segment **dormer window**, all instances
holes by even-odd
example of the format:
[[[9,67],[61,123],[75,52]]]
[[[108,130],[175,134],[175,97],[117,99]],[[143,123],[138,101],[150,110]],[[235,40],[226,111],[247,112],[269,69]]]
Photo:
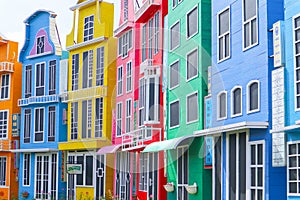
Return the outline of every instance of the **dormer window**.
[[[91,40],[93,39],[94,31],[94,16],[92,15],[93,16],[86,17],[84,20],[84,42],[87,41]]]
[[[45,43],[45,36],[41,36],[37,38],[36,48],[37,50],[37,54],[41,54],[44,53]]]

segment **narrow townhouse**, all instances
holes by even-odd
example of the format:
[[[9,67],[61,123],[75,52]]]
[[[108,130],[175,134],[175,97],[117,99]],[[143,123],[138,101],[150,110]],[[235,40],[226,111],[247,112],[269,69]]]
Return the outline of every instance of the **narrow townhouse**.
[[[212,175],[213,199],[217,200],[234,199],[266,199],[286,199],[286,173],[285,168],[272,166],[272,137],[271,133],[272,121],[272,98],[271,94],[272,80],[271,76],[273,67],[273,36],[272,32],[273,24],[284,17],[284,0],[236,0],[222,1],[212,0],[212,69],[208,71],[211,90],[210,95],[205,100],[206,111],[205,116],[208,123],[208,129],[194,132],[198,136],[213,136],[213,171]]]
[[[100,199],[113,194],[113,155],[97,155],[96,153],[100,148],[111,144],[111,136],[112,108],[114,101],[113,95],[115,83],[116,40],[113,38],[114,10],[113,4],[97,0],[79,0],[76,5],[70,8],[73,13],[74,17],[72,30],[66,38],[66,48],[69,52],[68,87],[67,93],[62,97],[68,105],[67,122],[67,142],[59,142],[59,150],[66,152],[67,157],[65,160],[67,175],[67,199]]]
[[[22,69],[21,63],[18,62],[18,43],[10,40],[0,33],[0,198],[7,199],[17,198],[18,194],[18,178],[19,162],[17,154],[11,152],[19,148],[19,140],[20,130],[19,123],[20,109],[18,106],[18,100],[21,96],[21,90],[20,86]]]
[[[60,71],[67,71],[68,52],[63,51],[60,43],[56,21],[56,15],[54,12],[45,10],[37,10],[24,21],[25,27],[25,43],[21,50],[19,59],[22,64],[22,81],[20,81],[18,87],[22,88],[21,98],[17,101],[21,109],[21,122],[20,149],[15,151],[20,156],[19,163],[20,167],[19,176],[19,192],[18,199],[28,198],[29,199],[57,199],[65,197],[66,184],[64,178],[64,171],[62,165],[63,153],[58,151],[58,142],[66,140],[66,135],[67,127],[63,115],[66,111],[66,104],[62,103],[59,96],[64,87],[65,77],[60,77]]]

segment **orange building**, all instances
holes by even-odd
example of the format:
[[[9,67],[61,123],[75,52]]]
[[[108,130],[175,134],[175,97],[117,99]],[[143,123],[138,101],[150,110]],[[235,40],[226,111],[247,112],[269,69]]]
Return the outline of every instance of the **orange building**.
[[[20,110],[17,103],[18,100],[21,96],[21,76],[22,68],[20,63],[18,63],[18,44],[19,43],[7,40],[0,32],[0,199],[16,199],[18,194],[18,161],[17,154],[11,152],[11,150],[16,149],[19,143],[19,122],[18,122]]]

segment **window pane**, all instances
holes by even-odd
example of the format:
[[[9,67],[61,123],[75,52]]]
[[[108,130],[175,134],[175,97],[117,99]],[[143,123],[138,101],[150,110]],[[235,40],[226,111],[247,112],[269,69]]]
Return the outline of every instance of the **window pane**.
[[[300,29],[299,29],[295,31],[295,40],[298,41],[300,40]]]
[[[244,26],[244,46],[245,48],[249,46],[250,44],[250,25],[249,24],[251,23],[246,23]]]
[[[256,155],[255,152],[256,154],[255,148],[256,150],[255,145],[251,145],[251,165],[255,165],[256,163]]]
[[[252,85],[251,83],[250,90],[250,110],[254,110],[258,109],[258,83],[253,83]]]
[[[293,144],[289,145],[289,155],[295,155],[297,151],[296,152],[297,147],[296,144]]]
[[[219,38],[218,42],[219,40],[219,60],[222,60],[224,57],[224,44],[223,40],[224,42],[224,37],[220,37],[222,38]]]
[[[255,168],[251,168],[251,186],[256,186],[256,172],[255,174],[256,170]]]
[[[198,31],[198,7],[197,7],[191,11],[187,16],[187,24],[188,22],[187,27],[187,36],[189,37],[197,33]]]
[[[196,50],[194,51],[188,55],[187,56],[187,80],[188,80],[196,76],[197,76],[198,72],[198,50]]]
[[[172,127],[178,125],[179,125],[179,101],[175,102],[170,105],[170,127]]]
[[[234,100],[233,104],[234,108],[233,106],[233,114],[237,114],[241,113],[241,89],[236,89],[235,91],[234,89],[233,96],[233,102]]]
[[[289,192],[292,193],[297,193],[297,183],[289,183]]]
[[[296,54],[299,54],[300,53],[300,42],[296,43]],[[300,31],[300,30],[299,30]],[[300,32],[299,32],[300,33]]]
[[[293,170],[289,170],[289,178],[290,182],[292,180],[297,180],[297,169],[291,169]]]
[[[85,184],[88,185],[93,185],[93,156],[86,156],[86,171]]]
[[[227,94],[223,93],[219,96],[219,118],[227,117],[226,116],[226,95]]]
[[[258,155],[257,163],[258,165],[262,165],[263,163],[263,144],[258,144],[257,147],[257,157]]]
[[[192,95],[187,98],[187,122],[189,122],[194,121],[198,119],[198,95],[197,93]]]
[[[256,1],[258,0],[244,0],[244,21],[245,21],[255,16],[256,14]]]
[[[230,49],[229,46],[230,48],[229,44],[230,46],[229,41],[230,34],[229,33],[225,35],[225,57],[228,57],[230,53],[229,50]]]
[[[172,27],[171,28],[171,37],[170,42],[171,50],[178,46],[180,42],[180,23],[178,22]]]
[[[224,34],[225,33],[229,31],[229,9],[226,10],[219,15],[219,36]]]
[[[258,167],[257,170],[257,174],[258,178],[257,182],[258,180],[258,186],[263,186],[263,168],[262,167]]]
[[[256,19],[255,19],[251,21],[251,37],[252,39],[251,44],[255,44],[257,41],[257,23]]]
[[[177,62],[171,65],[170,68],[170,88],[177,86],[179,83],[179,61],[177,61]]]

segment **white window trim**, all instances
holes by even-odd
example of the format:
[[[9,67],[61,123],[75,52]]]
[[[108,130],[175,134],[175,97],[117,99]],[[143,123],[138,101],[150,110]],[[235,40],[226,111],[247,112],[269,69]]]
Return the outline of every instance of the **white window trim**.
[[[84,35],[84,31],[86,30],[90,31],[89,30],[92,28],[90,27],[87,29],[84,28],[85,24],[85,19],[88,18],[92,17],[93,15],[93,25],[92,30],[93,28],[93,33],[92,35],[94,39],[95,33],[95,17],[92,13],[92,15],[86,16],[83,18],[83,30],[82,34],[83,32],[83,42],[87,42],[93,39],[89,39],[90,35],[91,36],[90,34]],[[87,38],[87,40],[84,39],[86,36]],[[87,22],[90,23],[90,21]]]
[[[241,86],[234,86],[236,87],[232,88],[231,93],[231,116],[232,118],[240,116],[242,116],[243,112],[242,107],[243,109],[243,93],[242,93],[243,91]],[[240,100],[241,102],[241,107],[240,105],[241,112],[236,114],[234,114],[234,92],[236,89],[240,89],[241,91],[241,96]]]
[[[34,119],[33,130],[33,134],[34,132],[33,137],[33,143],[44,143],[45,131],[45,108],[43,107],[36,107],[38,108],[34,108],[33,119]],[[43,140],[41,141],[36,141],[35,138],[35,133],[36,135],[35,128],[36,119],[35,121],[36,110],[38,109],[42,109],[44,110],[43,117]]]
[[[46,70],[47,66],[45,62],[40,62],[42,63],[36,63],[35,66],[35,73],[31,75],[35,77],[34,80],[35,80],[34,85],[34,93],[35,95],[33,96],[37,96],[36,92],[37,88],[37,73],[36,75],[37,71],[37,65],[41,65],[44,64],[44,84],[43,82],[44,86],[43,84],[44,90],[44,95],[42,95],[43,97],[46,93],[45,92],[46,87],[45,83],[46,79]]]
[[[216,170],[214,166],[216,161],[215,160],[215,149],[213,146],[212,151],[212,164],[213,162],[212,171],[212,175],[213,173],[212,180],[212,196],[213,198],[211,199],[215,199],[215,192],[216,188],[215,185],[216,181],[216,177],[214,175]],[[221,169],[223,169],[223,140],[222,134],[220,135],[216,135],[214,136],[219,136],[221,141]],[[221,197],[223,197],[223,188],[222,186],[223,174],[222,172],[220,173],[221,177]],[[213,139],[213,143],[215,146],[215,138],[217,137],[214,137]]]
[[[126,85],[125,83],[126,87],[126,93],[132,92],[133,85],[134,81],[134,75],[133,77],[134,73],[133,74],[134,70],[134,69],[132,60],[131,60],[127,62],[126,65]],[[127,90],[128,83],[127,80],[128,77],[130,77],[131,82],[131,86],[130,90]],[[128,70],[127,72],[128,67],[127,69],[129,63],[131,63],[131,72],[130,76],[128,76]]]
[[[186,53],[186,58],[185,56],[186,62],[186,75],[185,79],[186,77],[186,82],[188,82],[198,77],[199,75],[199,50],[197,46],[196,48],[195,48],[190,51]],[[195,51],[197,51],[198,63],[196,67],[197,67],[197,74],[195,76],[188,78],[187,79],[188,73],[188,58],[187,60],[188,55],[189,55]]]
[[[228,99],[227,92],[228,91],[222,90],[224,91],[220,91],[217,96],[217,120],[223,120],[227,119],[228,111],[227,100],[228,102],[227,97]],[[219,117],[220,113],[220,100],[219,98],[221,94],[222,94],[225,93],[225,116],[223,117]]]
[[[125,132],[127,129],[127,119],[129,118],[130,121],[132,117],[132,111],[133,111],[132,107],[133,103],[132,98],[128,98],[127,100],[126,98],[126,108],[125,112],[126,110],[125,115]],[[131,115],[127,116],[127,104],[130,100],[131,101],[130,108],[130,114]],[[131,132],[131,125],[129,128],[129,132]],[[132,125],[132,123],[129,124]]]
[[[122,137],[123,119],[123,102],[118,102],[116,105],[116,135],[115,133],[116,137],[116,138],[120,138]],[[117,134],[118,128],[118,120],[122,121],[121,122],[120,125],[121,123],[120,131],[121,131],[120,135]],[[119,115],[118,110],[118,105],[122,106],[121,107],[121,116],[119,120],[118,118],[118,113]]]
[[[186,122],[187,126],[189,124],[195,123],[193,122],[198,122],[199,120],[199,95],[198,91],[196,91],[187,95],[186,96]],[[197,94],[197,107],[198,111],[197,111],[198,113],[197,118],[196,120],[188,121],[188,99],[189,97],[195,95],[193,94]]]
[[[10,100],[10,96],[11,84],[11,74],[2,74],[1,77],[1,83],[2,83],[2,77],[6,75],[8,75],[9,79],[9,82],[7,88],[8,86],[8,96],[9,97],[0,99],[0,101],[3,101]],[[0,90],[1,88],[0,95],[3,95],[1,94],[2,92],[2,84],[1,84],[1,87]]]
[[[7,122],[6,127],[7,125],[6,132],[6,137],[4,138],[0,138],[0,142],[2,140],[7,140],[8,139],[9,131],[9,122],[10,114],[8,109],[4,109],[6,110],[0,110],[0,112],[7,112]]]
[[[52,143],[56,142],[57,138],[57,133],[56,129],[57,123],[57,115],[56,117],[57,113],[58,115],[57,108],[55,105],[51,105],[48,107],[47,112],[47,117],[48,123],[46,124],[49,124],[50,120],[49,116],[50,112],[54,112],[49,110],[51,109],[49,109],[50,107],[54,107],[55,108],[54,113],[55,113],[54,118],[55,123],[54,132],[54,141],[49,141],[49,129],[47,125],[47,142],[51,142]]]
[[[181,100],[177,99],[176,100],[169,102],[169,110],[170,110],[168,114],[169,116],[169,121],[168,119],[169,123],[169,129],[172,129],[180,127],[180,120],[181,122],[180,117],[181,117],[180,114],[181,113],[180,110],[180,101]],[[175,103],[178,102],[179,106],[179,114],[178,112],[179,120],[179,124],[174,126],[171,126],[171,104]]]
[[[160,122],[160,113],[159,109],[160,105],[160,100],[158,97],[159,95],[160,75],[156,74],[157,75],[149,75],[144,77],[145,82],[145,119],[144,124],[159,124]],[[154,89],[154,108],[155,106],[154,113],[154,118],[153,120],[149,120],[149,95],[150,79],[153,78],[154,78],[155,82]]]
[[[173,0],[172,1],[171,5],[172,3],[172,6],[171,6],[173,10],[177,7],[178,3],[177,4],[177,0],[174,1],[176,1],[174,6],[173,1]]]
[[[189,168],[189,159],[190,161],[189,152],[189,146],[187,145],[184,145],[177,147],[176,152],[176,156],[178,160],[178,151],[179,149],[183,149],[183,151],[186,147],[187,149],[187,171]],[[178,171],[176,174],[176,181],[177,185],[176,188],[177,192],[176,193],[178,194],[176,194],[178,198],[179,189],[178,191],[178,186],[188,186],[188,184],[178,184]],[[188,175],[187,179],[188,179],[187,183],[188,181],[189,183],[189,173],[187,173]],[[179,163],[178,161],[176,165],[177,169],[178,169],[178,165]],[[183,169],[181,173],[183,173],[184,173],[184,171]],[[183,174],[182,174],[182,178],[183,178]],[[189,192],[188,195],[189,197]]]
[[[123,59],[127,58],[129,56],[129,52],[132,48],[133,50],[134,41],[133,30],[131,29],[129,30],[123,34],[118,38],[118,46],[117,44],[118,49],[118,53],[117,57],[121,57]],[[128,40],[126,45],[128,46],[127,53],[124,57],[123,54],[123,45],[124,47],[123,40],[123,36],[124,38],[127,33],[128,37],[127,35]],[[129,37],[130,33],[131,31],[131,40],[132,38],[131,42],[132,44],[130,45]],[[121,52],[119,52],[119,48],[121,42]]]
[[[297,66],[296,57],[296,51],[295,46],[296,42],[295,31],[299,29],[300,29],[300,27],[296,29],[295,28],[295,19],[299,17],[300,17],[300,14],[293,16],[292,19],[293,35],[293,54],[294,70],[294,84],[293,82],[294,88],[294,110],[296,111],[300,111],[300,106],[298,109],[297,106],[297,89],[296,72],[297,68],[296,64]],[[300,66],[299,69],[300,71]],[[299,82],[300,84],[300,81]]]
[[[181,28],[180,19],[176,21],[175,21],[171,27],[170,26],[170,31],[169,42],[170,46],[169,48],[171,52],[173,51],[181,45],[181,36],[180,38],[181,34]],[[179,24],[179,44],[173,48],[171,48],[171,42],[172,28],[176,25]]]
[[[180,59],[177,59],[169,65],[169,90],[172,90],[178,87],[179,87],[180,83],[180,74],[181,76],[180,71]],[[178,84],[172,87],[170,87],[171,83],[171,66],[176,63],[177,61],[179,66],[178,69],[179,67],[178,71],[179,81],[178,79]]]
[[[123,94],[123,84],[124,80],[123,82],[124,75],[123,71],[124,73],[123,65],[119,66],[117,69],[117,96],[122,96]],[[122,68],[122,75],[121,80],[118,80],[119,78],[119,69]],[[122,85],[121,92],[122,93],[118,94],[119,90],[119,83],[120,81]]]
[[[230,6],[229,6],[217,13],[217,35],[218,39],[217,44],[217,56],[218,60],[217,63],[221,63],[221,62],[231,58],[231,10]],[[219,35],[219,20],[220,14],[221,14],[227,10],[228,8],[229,12],[229,31],[220,36]],[[229,47],[228,46],[229,50],[229,55],[226,57],[225,57],[222,59],[219,58],[219,39],[223,37],[225,37],[225,35],[226,35],[229,34],[229,45],[228,43]]]
[[[191,38],[199,33],[199,11],[198,2],[194,7],[187,11],[186,16],[186,38],[187,40],[191,39]],[[188,35],[188,16],[196,7],[198,12],[197,13],[197,32],[196,32],[193,34],[189,36]]]
[[[31,186],[30,182],[31,184],[31,163],[32,159],[31,157],[31,153],[24,153],[23,156],[23,161],[22,176],[22,186],[25,187],[29,187]],[[29,178],[28,176],[29,182],[28,180],[29,184],[28,185],[24,185],[24,173],[25,159],[24,159],[26,154],[29,155],[30,160],[29,161],[29,170],[28,168],[29,172]]]
[[[258,2],[259,1],[255,0],[256,2],[256,14],[255,16],[251,18],[246,21],[244,21],[244,0],[242,0],[242,45],[243,51],[246,51],[251,48],[259,44],[259,25],[258,8]],[[245,32],[244,27],[246,23],[252,23],[250,22],[254,19],[256,18],[257,23],[256,23],[257,25],[256,30],[257,38],[257,42],[245,48],[244,46],[245,40],[244,35],[245,37],[244,30]],[[251,33],[250,36],[251,38]]]
[[[9,166],[8,165],[8,157],[6,156],[0,156],[0,158],[5,158],[5,170],[7,170],[3,173],[5,173],[5,185],[0,185],[0,188],[8,188],[9,186],[7,185],[9,185],[8,181],[11,179],[9,177],[8,179],[9,173],[6,172],[11,169],[8,169]]]
[[[48,73],[47,81],[48,79],[50,82],[50,77],[55,78],[53,79],[55,80],[51,80],[54,81],[54,87],[55,87],[54,89],[55,93],[53,94],[57,94],[57,82],[56,78],[57,79],[56,75],[57,73],[56,74],[57,70],[57,60],[53,59],[54,60],[50,60],[48,63],[48,67],[49,66],[47,71]],[[54,77],[52,77],[52,75],[50,73],[50,68],[54,67],[52,66],[55,66],[55,72]],[[48,86],[48,94],[50,93],[50,84]],[[52,62],[55,61],[55,65],[52,65],[51,66],[51,62]],[[53,88],[51,88],[52,89],[51,91],[53,91]]]
[[[287,178],[286,176],[287,180],[287,196],[300,196],[300,193],[296,194],[298,193],[289,193],[289,158],[288,160],[289,156],[289,145],[295,144],[297,144],[295,145],[300,144],[300,143],[299,139],[298,141],[291,141],[287,142],[286,148],[287,160],[286,158],[287,162],[286,160],[287,164]]]
[[[246,106],[247,110],[247,114],[256,113],[254,112],[259,112],[260,110],[260,99],[261,101],[260,94],[260,84],[259,80],[251,80],[247,85],[247,94],[246,92],[247,99]],[[250,85],[254,83],[258,83],[258,109],[252,110],[250,112]]]
[[[35,42],[36,40],[35,48],[36,46],[36,55],[37,53],[36,57],[38,55],[42,56],[44,54],[48,52],[45,52],[45,47],[46,39],[46,35],[41,35],[37,37],[36,38]],[[44,44],[43,48],[43,52],[41,53],[42,52],[38,53],[39,46],[38,48],[38,39],[40,38],[44,38],[43,46]]]

